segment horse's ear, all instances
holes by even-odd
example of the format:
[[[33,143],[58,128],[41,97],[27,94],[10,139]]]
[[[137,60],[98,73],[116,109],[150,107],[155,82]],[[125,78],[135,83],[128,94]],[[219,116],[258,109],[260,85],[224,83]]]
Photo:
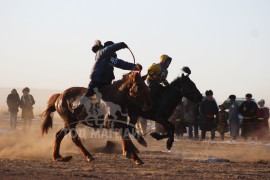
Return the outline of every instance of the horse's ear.
[[[184,73],[182,73],[181,77],[185,77]]]

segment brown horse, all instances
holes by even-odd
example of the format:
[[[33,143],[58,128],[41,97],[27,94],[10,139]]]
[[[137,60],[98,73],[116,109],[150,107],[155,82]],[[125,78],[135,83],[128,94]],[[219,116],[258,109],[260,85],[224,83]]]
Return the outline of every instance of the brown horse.
[[[101,109],[95,108],[95,104],[91,103],[82,110],[80,114],[76,116],[73,112],[76,103],[84,94],[87,88],[79,87],[73,87],[66,90],[62,93],[52,95],[49,100],[47,109],[42,113],[43,123],[41,128],[42,130],[42,134],[47,133],[49,128],[52,127],[52,121],[51,112],[57,111],[64,122],[64,127],[57,132],[53,152],[53,160],[58,161],[64,161],[71,158],[64,158],[59,154],[61,142],[65,135],[71,132],[71,136],[73,141],[80,150],[87,161],[94,160],[93,156],[88,152],[81,142],[76,129],[76,125],[79,123],[92,127],[109,128],[113,127],[113,129],[119,131],[122,138],[122,144],[123,154],[132,159],[137,164],[143,164],[142,160],[136,154],[136,149],[129,136],[129,132],[127,122],[127,106],[129,103],[133,103],[137,104],[140,110],[145,111],[152,107],[152,103],[148,88],[143,79],[138,72],[132,72],[127,75],[124,75],[122,79],[114,82],[113,84],[102,87],[94,96],[101,96],[101,100],[106,102],[106,104],[114,104],[114,107],[109,107],[110,111],[109,120],[105,120],[106,115],[104,114],[94,113],[98,110],[106,111],[104,106],[100,106]],[[143,141],[141,144],[146,145]],[[114,109],[113,114],[112,113],[112,109]]]

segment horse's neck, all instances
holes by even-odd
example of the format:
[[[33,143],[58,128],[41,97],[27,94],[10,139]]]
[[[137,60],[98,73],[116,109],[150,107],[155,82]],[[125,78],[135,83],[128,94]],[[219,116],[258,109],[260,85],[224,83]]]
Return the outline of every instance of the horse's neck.
[[[123,83],[127,82],[126,81],[122,79],[115,81],[114,80],[112,85],[116,88],[118,89],[119,88],[123,85]]]
[[[170,86],[166,87],[168,89],[166,94],[164,95],[168,96],[168,100],[169,98],[171,102],[172,101],[176,103],[177,103],[177,105],[182,101],[182,97],[183,97],[181,93],[181,89],[179,79],[179,77],[176,79],[172,82],[171,82]]]
[[[182,100],[182,95],[181,97],[180,91],[175,90],[171,90],[167,95],[168,98],[165,99],[167,99],[167,103],[166,104],[170,106],[167,106],[172,108],[171,111],[175,111],[173,110],[180,104]]]
[[[180,84],[179,80],[180,82],[180,77],[177,77],[177,78],[173,80],[170,84],[170,87],[181,89]]]
[[[165,118],[169,118],[172,114],[176,107],[178,106],[182,99],[182,97],[179,90],[172,87],[165,87],[161,93],[161,95],[156,99],[154,99],[154,107],[151,111],[141,113],[146,117],[155,120],[156,117],[160,115]],[[166,112],[164,111],[161,109],[166,109]],[[165,114],[159,114],[162,113],[165,112]],[[161,113],[160,110],[161,110],[163,111]]]
[[[127,81],[121,79],[121,80],[114,81],[112,84],[102,87],[101,91],[102,95],[102,99],[105,101],[108,101],[116,103],[117,102],[125,103],[126,99],[126,95],[124,93],[126,92],[122,92],[118,89],[122,86],[122,84]]]

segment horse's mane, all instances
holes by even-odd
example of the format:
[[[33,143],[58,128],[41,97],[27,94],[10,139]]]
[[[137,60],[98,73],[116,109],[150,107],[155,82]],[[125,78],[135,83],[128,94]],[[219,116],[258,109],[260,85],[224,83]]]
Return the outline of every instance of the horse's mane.
[[[180,77],[179,76],[175,78],[170,84],[170,86],[174,87],[179,85],[179,83]]]
[[[127,87],[130,85],[131,81],[131,79],[129,75],[132,73],[130,72],[128,73],[123,75],[122,78],[122,79],[116,81],[115,80],[113,84],[115,84],[119,86],[119,90],[122,91]]]

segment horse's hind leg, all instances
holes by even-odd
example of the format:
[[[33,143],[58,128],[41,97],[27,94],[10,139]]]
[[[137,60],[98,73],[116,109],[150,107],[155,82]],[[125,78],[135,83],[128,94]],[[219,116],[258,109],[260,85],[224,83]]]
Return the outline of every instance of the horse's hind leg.
[[[87,161],[90,161],[94,160],[93,156],[88,152],[81,142],[80,137],[78,135],[76,128],[76,126],[74,126],[70,128],[72,139],[72,140],[81,151],[83,155]]]
[[[53,160],[56,161],[62,161],[64,160],[60,154],[59,152],[60,150],[60,146],[61,142],[65,135],[69,133],[69,128],[66,127],[61,129],[56,133],[54,146],[53,153]]]

